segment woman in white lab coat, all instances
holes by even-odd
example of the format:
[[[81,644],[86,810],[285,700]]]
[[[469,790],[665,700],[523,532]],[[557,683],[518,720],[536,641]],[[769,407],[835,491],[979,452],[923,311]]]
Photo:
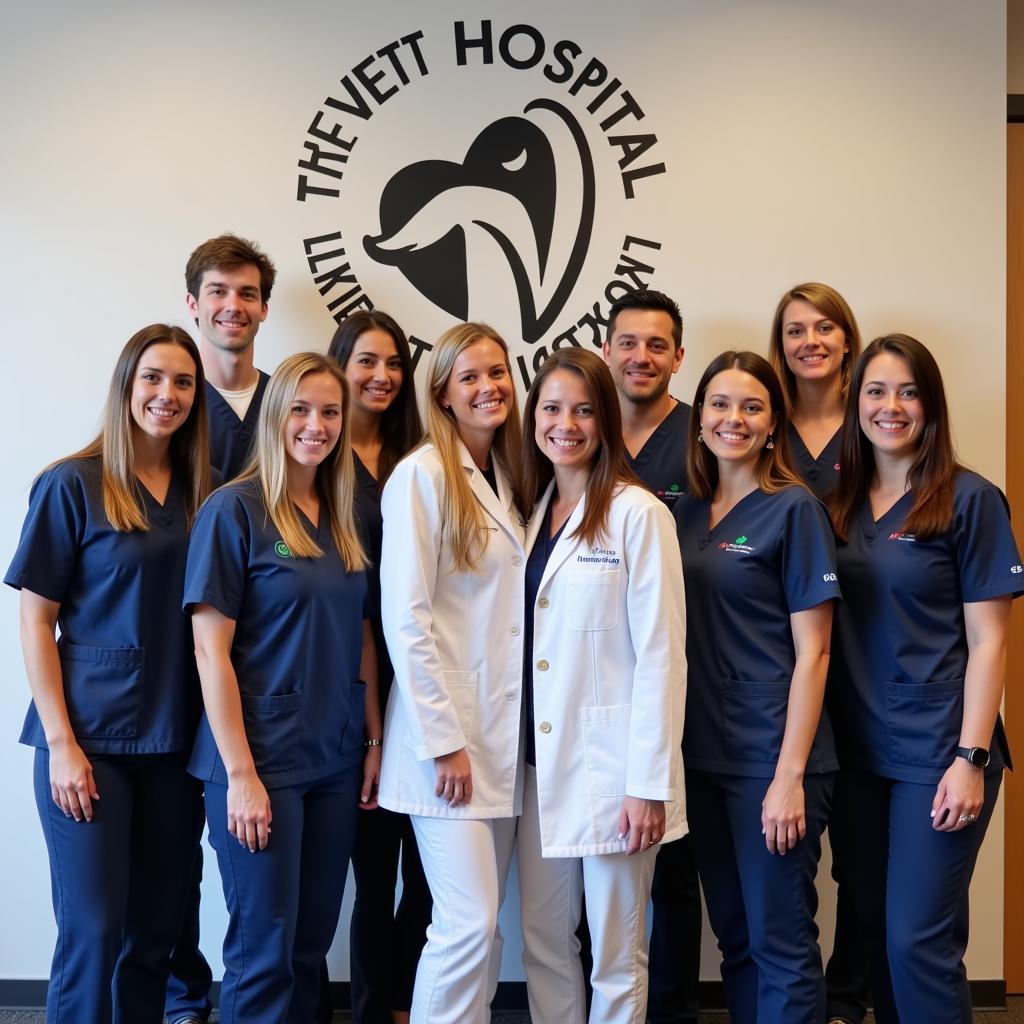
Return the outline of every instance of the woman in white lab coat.
[[[501,942],[496,923],[514,844],[515,818],[521,810],[522,772],[520,765],[525,566],[525,531],[517,506],[516,468],[521,442],[519,414],[506,344],[490,327],[470,323],[447,330],[431,352],[426,395],[427,440],[396,466],[383,492],[382,622],[396,677],[386,714],[379,802],[384,808],[410,814],[434,903],[432,921],[416,975],[411,1012],[412,1024],[486,1024],[500,961]]]
[[[526,500],[532,508],[526,581],[526,668],[524,680],[527,745],[524,802],[517,839],[525,966],[531,1015],[535,1024],[581,1024],[585,1017],[584,987],[576,931],[585,892],[593,949],[591,1024],[631,1024],[644,1019],[647,999],[647,931],[645,918],[658,843],[680,838],[686,831],[681,746],[685,689],[684,597],[680,557],[671,515],[627,468],[617,394],[607,367],[596,354],[575,348],[558,351],[542,366],[527,396],[522,459]]]

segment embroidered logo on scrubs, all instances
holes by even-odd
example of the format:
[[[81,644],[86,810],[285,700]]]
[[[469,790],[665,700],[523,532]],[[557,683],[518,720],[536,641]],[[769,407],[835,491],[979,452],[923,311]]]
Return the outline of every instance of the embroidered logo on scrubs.
[[[916,542],[916,535],[897,531],[889,535],[889,541]]]
[[[732,552],[752,553],[756,549],[748,543],[749,538],[745,534],[739,536],[732,542],[723,542],[719,544],[719,549]]]
[[[277,541],[274,547],[275,553],[282,558],[288,558],[293,557],[292,553],[284,541]]]
[[[1020,574],[1024,573],[1024,567],[1018,563],[1017,565],[1011,566],[1010,571],[1013,574]]]

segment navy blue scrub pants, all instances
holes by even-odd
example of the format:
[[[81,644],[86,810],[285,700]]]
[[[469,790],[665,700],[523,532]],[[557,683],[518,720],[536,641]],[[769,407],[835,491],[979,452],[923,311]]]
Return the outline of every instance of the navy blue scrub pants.
[[[647,1024],[697,1024],[699,1017],[698,995],[700,964],[700,947],[703,922],[698,874],[690,836],[661,847],[657,855],[651,895],[653,912],[650,946]]]
[[[350,962],[353,1024],[392,1024],[391,1010],[410,1011],[416,969],[432,916],[432,902],[409,816],[380,808],[359,812],[352,861],[356,888],[350,928]],[[397,877],[400,863],[403,887],[398,909],[394,908]]]
[[[200,897],[203,862],[201,833],[204,817],[201,803],[199,803],[200,822],[199,826],[200,840],[196,846],[192,877],[187,895],[183,922],[172,954],[165,1003],[165,1016],[169,1024],[191,1017],[207,1021],[213,1008],[209,996],[212,980],[212,970],[199,949],[200,933]]]
[[[308,1024],[314,1018],[319,998],[319,970],[333,939],[338,922],[353,839],[362,772],[361,763],[339,774],[299,785],[271,789],[272,831],[266,849],[252,853],[227,831],[226,786],[206,782],[205,794],[210,840],[217,854],[229,919],[223,950],[224,973],[219,1004],[221,1024]]]
[[[842,881],[850,887],[868,949],[875,1017],[878,1024],[970,1024],[972,1017],[970,994],[963,958],[968,941],[969,887],[977,856],[994,808],[1001,781],[1001,772],[986,776],[983,808],[976,823],[953,834],[933,830],[929,815],[937,786],[892,780],[869,773],[844,769],[837,780],[843,813],[832,822],[848,855],[840,862]]]
[[[822,835],[828,817],[833,781],[832,773],[804,777],[806,837],[784,856],[769,854],[761,829],[761,805],[771,780],[714,774],[688,769],[686,777],[688,818],[709,917],[723,956],[721,971],[732,1024],[821,1024],[825,1014],[825,988],[815,915],[818,906],[815,882]]]
[[[201,785],[185,771],[187,755],[88,755],[100,799],[93,802],[94,819],[86,824],[66,815],[51,798],[48,750],[35,750],[34,791],[49,858],[53,904],[58,932],[47,996],[48,1024],[78,1024],[113,1021],[117,1024],[158,1024],[162,1020],[170,957],[179,930],[197,836],[197,807],[201,806]]]

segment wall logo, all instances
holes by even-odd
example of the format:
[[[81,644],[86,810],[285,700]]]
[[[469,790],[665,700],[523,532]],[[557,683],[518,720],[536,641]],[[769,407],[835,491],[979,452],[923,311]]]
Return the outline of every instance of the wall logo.
[[[524,388],[550,352],[567,345],[601,347],[610,304],[628,290],[652,286],[667,195],[666,166],[658,157],[658,141],[639,102],[612,71],[605,56],[591,56],[574,40],[549,41],[541,29],[524,23],[502,28],[484,19],[412,31],[378,48],[347,71],[304,130],[295,194],[304,228],[303,248],[313,282],[337,322],[359,308],[383,308],[395,315],[409,334],[416,363],[437,335],[457,320],[482,319],[492,323],[508,341]]]

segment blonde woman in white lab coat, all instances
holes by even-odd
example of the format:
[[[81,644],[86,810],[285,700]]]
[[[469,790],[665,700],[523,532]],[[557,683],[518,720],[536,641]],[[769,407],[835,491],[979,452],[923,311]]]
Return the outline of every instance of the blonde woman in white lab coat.
[[[516,467],[521,445],[519,414],[506,343],[483,324],[462,324],[443,334],[432,351],[427,384],[427,440],[395,467],[383,492],[382,622],[396,677],[386,713],[379,804],[410,815],[434,903],[432,921],[416,975],[411,1011],[411,1024],[486,1024],[500,964],[501,942],[496,922],[504,892],[522,798],[521,729],[525,560],[525,531],[517,505]]]
[[[686,831],[681,745],[685,688],[684,598],[680,556],[671,514],[631,473],[625,461],[617,394],[608,369],[596,354],[576,348],[557,351],[541,368],[525,401],[523,461],[525,501],[532,507],[526,586],[527,666],[525,676],[527,739],[524,805],[517,840],[525,969],[533,1024],[582,1024],[587,1015],[576,931],[585,892],[593,951],[591,1024],[637,1024],[645,1019],[647,996],[647,938],[646,913],[658,844],[680,838]]]

